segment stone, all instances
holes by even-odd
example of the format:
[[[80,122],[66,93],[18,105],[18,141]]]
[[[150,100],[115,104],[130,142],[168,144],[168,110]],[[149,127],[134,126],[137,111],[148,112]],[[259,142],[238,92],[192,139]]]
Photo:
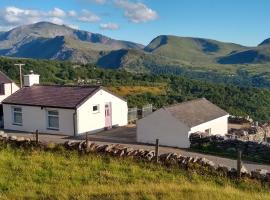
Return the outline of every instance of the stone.
[[[153,151],[149,151],[145,156],[145,158],[149,161],[151,161],[155,156],[155,152]]]
[[[231,171],[231,168],[227,166],[223,165],[218,165],[217,170],[217,171],[223,175],[226,175],[224,176],[228,175],[228,172]]]
[[[9,140],[14,141],[18,140],[17,139],[17,136],[11,136],[10,135]]]

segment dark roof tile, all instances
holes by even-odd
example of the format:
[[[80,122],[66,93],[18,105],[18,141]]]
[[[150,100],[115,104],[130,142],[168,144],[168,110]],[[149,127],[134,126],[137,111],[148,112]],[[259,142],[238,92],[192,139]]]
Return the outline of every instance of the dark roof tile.
[[[67,86],[45,85],[34,85],[30,87],[25,87],[10,96],[3,101],[4,104],[15,104],[19,105],[40,106],[49,107],[70,108],[74,108],[88,97],[93,94],[101,88],[100,86]]]
[[[3,83],[12,83],[13,82],[7,75],[0,71],[0,81],[1,85]]]

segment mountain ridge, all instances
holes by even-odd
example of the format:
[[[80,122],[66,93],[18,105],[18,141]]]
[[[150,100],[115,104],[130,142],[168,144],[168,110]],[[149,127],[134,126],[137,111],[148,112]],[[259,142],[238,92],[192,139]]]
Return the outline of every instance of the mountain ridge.
[[[208,70],[214,66],[215,70],[225,68],[222,66],[233,65],[249,65],[270,63],[270,39],[267,39],[257,46],[253,47],[247,47],[242,45],[210,39],[191,37],[183,37],[171,35],[161,35],[156,37],[146,46],[136,43],[128,41],[116,40],[98,33],[93,33],[86,31],[74,29],[65,25],[58,25],[48,22],[39,22],[37,23],[18,27],[6,32],[0,32],[0,56],[18,57],[40,59],[63,60],[68,60],[80,63],[94,63],[102,67],[115,69],[122,68],[129,71],[138,72],[144,71],[145,72],[166,71],[166,68],[180,69],[181,67],[196,68]]]

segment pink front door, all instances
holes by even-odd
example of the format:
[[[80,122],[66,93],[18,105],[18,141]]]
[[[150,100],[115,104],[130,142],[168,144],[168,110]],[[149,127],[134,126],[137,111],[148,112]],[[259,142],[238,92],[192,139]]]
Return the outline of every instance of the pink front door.
[[[105,128],[108,129],[112,128],[112,110],[111,101],[110,103],[106,103],[105,106]]]

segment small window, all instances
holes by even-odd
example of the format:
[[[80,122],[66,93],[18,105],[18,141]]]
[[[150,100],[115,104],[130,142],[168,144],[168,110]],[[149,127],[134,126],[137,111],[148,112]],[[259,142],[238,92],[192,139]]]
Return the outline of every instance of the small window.
[[[99,111],[99,105],[94,105],[92,109],[93,114],[94,113],[98,113]]]
[[[210,129],[206,129],[205,132],[206,133],[209,135],[211,134],[211,127]]]
[[[22,125],[22,108],[18,107],[13,107],[12,109],[13,115],[12,113],[13,119],[13,124],[16,125]]]
[[[57,130],[59,130],[59,115],[58,111],[47,111],[48,123],[47,125],[48,129]]]
[[[0,95],[5,95],[5,84],[3,83],[1,84],[0,85]]]

